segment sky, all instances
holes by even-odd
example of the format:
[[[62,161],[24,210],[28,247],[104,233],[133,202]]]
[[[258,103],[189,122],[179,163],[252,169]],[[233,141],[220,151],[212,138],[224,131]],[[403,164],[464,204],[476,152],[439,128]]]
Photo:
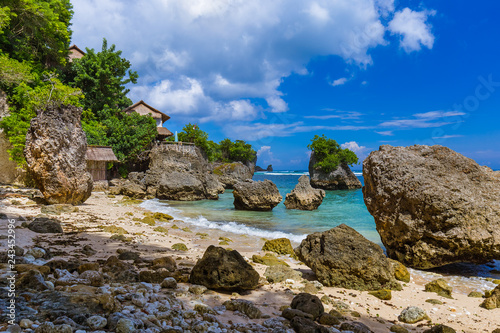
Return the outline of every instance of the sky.
[[[443,145],[494,169],[500,169],[500,37],[499,2],[487,0],[470,1],[325,0],[73,0],[72,42],[82,49],[89,48],[100,50],[103,38],[117,47],[139,75],[138,84],[128,86],[133,103],[142,100],[172,117],[164,126],[173,132],[180,132],[186,123],[195,123],[216,142],[226,138],[247,140],[258,153],[258,165],[265,167],[271,163],[275,170],[306,170],[310,159],[307,147],[314,135],[325,135],[357,153],[361,161],[380,145],[407,146],[416,144]],[[352,168],[360,171],[361,164]]]

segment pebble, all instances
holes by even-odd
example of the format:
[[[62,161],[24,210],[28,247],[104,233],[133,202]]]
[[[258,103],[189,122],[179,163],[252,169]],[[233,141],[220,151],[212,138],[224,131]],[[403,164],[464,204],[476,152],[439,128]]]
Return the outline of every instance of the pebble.
[[[21,319],[21,320],[19,324],[20,327],[23,328],[31,328],[32,324],[33,326],[33,321],[32,321],[28,319]]]
[[[167,277],[162,281],[161,286],[163,288],[173,289],[177,288],[177,281],[172,277]]]
[[[208,288],[204,286],[200,285],[193,285],[189,287],[188,291],[196,295],[200,295],[204,293]]]
[[[131,333],[135,331],[135,327],[134,323],[131,319],[125,318],[121,318],[120,320],[119,318],[116,328],[116,333]]]
[[[92,316],[87,319],[87,325],[93,330],[101,329],[105,327],[107,325],[107,321],[106,318],[96,315],[94,316]]]
[[[35,259],[43,258],[46,254],[46,252],[44,249],[36,247],[29,249],[26,254],[29,255],[30,255]]]

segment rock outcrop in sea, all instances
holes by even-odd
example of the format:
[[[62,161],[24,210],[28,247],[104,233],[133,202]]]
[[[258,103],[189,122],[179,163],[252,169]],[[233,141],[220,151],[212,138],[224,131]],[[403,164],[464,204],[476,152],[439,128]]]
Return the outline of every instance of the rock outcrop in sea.
[[[153,148],[150,153],[150,161],[149,170],[145,171],[144,184],[147,188],[147,192],[161,199],[171,200],[190,201],[208,199],[218,199],[218,195],[224,192],[224,188],[215,175],[211,173],[206,159],[198,148],[194,146],[166,145],[158,145]]]
[[[389,260],[384,254],[380,246],[368,240],[356,231],[344,223],[334,228],[321,233],[317,232],[307,236],[295,251],[299,259],[312,269],[321,283],[326,286],[339,287],[358,290],[371,290],[386,289],[401,290],[401,285],[395,280],[392,266]]]
[[[363,191],[365,203],[370,213],[374,216],[377,229],[386,248],[388,256],[412,267],[426,269],[457,262],[485,263],[493,259],[500,259],[500,180],[495,172],[448,148],[441,146],[428,146],[394,147],[386,145],[371,153],[363,165],[363,173],[365,184]]]
[[[233,189],[234,185],[239,182],[247,180],[252,179],[253,173],[249,167],[244,164],[240,162],[224,163],[219,162],[215,162],[210,164],[211,171],[223,185],[228,189]]]
[[[65,203],[74,205],[83,203],[90,197],[93,185],[91,174],[87,171],[86,158],[87,143],[85,134],[82,129],[80,120],[82,109],[71,105],[53,106],[38,111],[37,117],[32,119],[26,138],[25,155],[29,172],[48,203],[53,204]]]
[[[318,188],[326,190],[334,190],[357,189],[362,187],[361,182],[351,170],[348,165],[344,164],[340,164],[336,169],[328,173],[324,172],[320,169],[313,167],[317,162],[314,152],[310,156],[309,166],[309,170],[311,181],[311,187]]]
[[[263,167],[257,166],[255,167],[255,171],[262,172],[272,172],[273,170],[273,168],[271,164],[269,165],[268,165],[266,169],[261,168]]]
[[[298,183],[292,191],[286,195],[285,201],[284,203],[287,209],[314,210],[318,208],[321,204],[325,195],[325,191],[321,189],[314,189],[310,184],[309,176],[303,175],[299,178]]]
[[[282,201],[282,198],[276,185],[271,180],[258,181],[248,180],[246,181],[240,182],[234,185],[234,189],[233,193],[234,199],[234,205],[236,209],[241,210],[270,211]]]

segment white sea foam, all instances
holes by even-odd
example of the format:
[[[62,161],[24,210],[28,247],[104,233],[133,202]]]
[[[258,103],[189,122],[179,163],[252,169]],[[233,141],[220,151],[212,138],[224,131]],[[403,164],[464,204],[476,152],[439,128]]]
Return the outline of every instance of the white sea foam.
[[[256,175],[272,175],[277,176],[294,175],[309,175],[309,172],[305,171],[280,171],[278,172],[255,172]]]
[[[159,212],[168,214],[172,216],[176,219],[180,219],[187,223],[206,229],[215,229],[238,234],[260,237],[271,239],[282,238],[284,237],[290,239],[292,242],[299,243],[306,238],[307,234],[297,235],[285,232],[277,231],[273,231],[252,227],[236,222],[222,222],[210,221],[201,215],[196,218],[192,218],[183,216],[181,211],[172,207],[165,203],[161,203],[156,199],[153,200],[147,200],[140,204],[140,207],[153,212]]]

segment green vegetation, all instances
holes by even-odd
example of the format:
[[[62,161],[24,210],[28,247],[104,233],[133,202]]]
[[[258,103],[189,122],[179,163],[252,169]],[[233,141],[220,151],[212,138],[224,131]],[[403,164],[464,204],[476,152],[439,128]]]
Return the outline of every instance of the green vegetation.
[[[179,141],[193,143],[202,150],[210,162],[217,161],[229,163],[238,161],[244,163],[255,160],[256,156],[256,152],[251,145],[242,140],[236,140],[233,142],[227,138],[219,142],[219,145],[213,141],[209,140],[208,133],[200,129],[198,125],[194,124],[188,123],[178,135]],[[174,137],[170,137],[167,141],[173,141]]]
[[[327,138],[325,135],[320,136],[316,135],[311,141],[313,142],[307,146],[313,152],[317,162],[314,167],[328,173],[336,169],[339,165],[344,164],[352,166],[354,164],[358,163],[358,158],[355,153],[348,149],[343,149],[335,140]]]
[[[129,61],[121,57],[121,51],[116,50],[115,45],[109,46],[104,38],[100,53],[87,48],[85,57],[68,62],[68,50],[71,37],[70,23],[73,13],[70,0],[0,0],[0,89],[7,94],[10,115],[0,120],[0,125],[13,147],[9,150],[10,158],[21,167],[25,167],[24,150],[26,134],[32,118],[36,116],[38,110],[65,104],[83,107],[82,126],[87,135],[87,143],[97,145],[110,145],[120,162],[131,162],[136,160],[139,154],[149,146],[157,134],[155,121],[151,117],[135,114],[127,115],[121,111],[132,103],[126,96],[129,90],[124,88],[127,83],[137,83],[138,74],[130,69],[131,65]]]

